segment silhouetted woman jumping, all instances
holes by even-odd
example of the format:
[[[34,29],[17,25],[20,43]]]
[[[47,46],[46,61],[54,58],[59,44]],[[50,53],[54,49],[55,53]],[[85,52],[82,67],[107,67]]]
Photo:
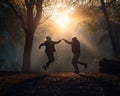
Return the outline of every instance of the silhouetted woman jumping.
[[[77,64],[85,65],[84,66],[86,70],[87,66],[87,63],[85,63],[78,61],[78,60],[80,56],[80,43],[77,39],[76,37],[72,37],[72,42],[68,41],[64,39],[63,40],[67,43],[71,45],[72,51],[74,55],[72,59],[72,63],[75,71],[73,72],[77,74],[80,72],[78,67]]]
[[[55,44],[57,44],[61,42],[61,40],[57,41],[58,42],[52,41],[50,36],[47,36],[46,39],[47,40],[43,43],[39,45],[39,49],[40,48],[43,46],[45,46],[45,52],[48,58],[48,61],[44,67],[43,67],[45,71],[48,67],[49,69],[49,65],[53,62],[55,61],[54,54],[55,50],[56,52],[55,48]]]

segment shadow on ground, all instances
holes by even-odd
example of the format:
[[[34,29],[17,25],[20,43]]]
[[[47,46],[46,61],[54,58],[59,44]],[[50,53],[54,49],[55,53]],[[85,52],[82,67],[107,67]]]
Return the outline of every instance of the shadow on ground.
[[[3,96],[120,96],[120,79],[110,79],[112,76],[109,78],[108,78],[106,74],[105,76],[103,75],[95,74],[95,76],[92,72],[92,74],[82,73],[78,74],[79,75],[72,73],[51,73],[47,74],[44,74],[31,79],[24,80],[24,81],[17,84],[13,86],[11,86]],[[114,78],[114,76],[112,77]]]

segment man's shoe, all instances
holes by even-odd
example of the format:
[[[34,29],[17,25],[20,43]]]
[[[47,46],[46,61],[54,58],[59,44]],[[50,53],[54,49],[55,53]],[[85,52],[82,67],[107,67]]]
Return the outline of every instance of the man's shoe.
[[[47,69],[45,65],[43,68],[46,72]]]
[[[76,74],[80,73],[79,69],[78,71],[74,71],[75,75]]]

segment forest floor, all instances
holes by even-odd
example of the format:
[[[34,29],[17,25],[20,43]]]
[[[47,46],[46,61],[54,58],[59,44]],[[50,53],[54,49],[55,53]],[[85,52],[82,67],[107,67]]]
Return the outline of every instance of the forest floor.
[[[78,74],[75,74],[71,72],[57,73],[20,73],[0,72],[0,96],[120,96],[120,77],[118,76],[108,74],[96,73],[87,73],[82,72]]]

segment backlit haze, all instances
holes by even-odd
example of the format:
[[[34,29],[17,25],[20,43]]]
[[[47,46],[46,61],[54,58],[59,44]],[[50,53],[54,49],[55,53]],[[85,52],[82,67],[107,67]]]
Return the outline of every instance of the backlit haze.
[[[46,54],[44,52],[44,48],[46,47],[42,47],[40,51],[38,48],[38,47],[43,41],[44,43],[45,38],[47,35],[51,36],[53,41],[56,41],[64,38],[70,41],[72,36],[76,36],[80,42],[81,44],[81,56],[79,59],[80,61],[88,63],[88,69],[87,71],[92,72],[98,72],[99,68],[98,61],[105,56],[106,56],[106,52],[105,54],[104,51],[100,51],[100,46],[98,46],[96,39],[103,34],[100,33],[98,37],[97,33],[89,33],[88,30],[87,26],[84,25],[84,21],[90,20],[81,13],[76,13],[74,8],[72,7],[69,8],[61,11],[60,9],[58,10],[54,10],[52,15],[50,19],[40,26],[36,32],[34,38],[33,48],[32,57],[32,66],[31,64],[32,71],[38,71],[36,72],[43,71],[42,66],[44,66],[46,64],[47,60]],[[73,67],[71,63],[71,60],[73,55],[71,50],[71,46],[62,41],[62,42],[56,45],[55,60],[55,62],[51,64],[49,70],[48,68],[48,72],[62,72],[73,71]],[[81,71],[86,71],[84,68],[84,66],[80,65],[78,65]],[[59,7],[63,5],[59,4],[58,4]]]
[[[44,23],[39,25],[34,35],[33,48],[32,47],[31,66],[31,70],[34,72],[44,72],[43,68],[42,67],[46,64],[47,60],[47,56],[44,52],[45,47],[44,46],[40,49],[38,48],[40,44],[44,42],[47,35],[51,36],[53,41],[57,41],[61,39],[66,39],[70,41],[72,36],[76,36],[80,42],[81,46],[81,56],[79,59],[80,61],[88,63],[88,69],[86,70],[85,71],[84,66],[78,64],[80,71],[94,72],[98,72],[99,70],[99,66],[98,61],[105,57],[110,58],[112,53],[109,38],[107,43],[103,43],[102,45],[98,44],[99,37],[104,36],[102,35],[106,32],[99,32],[99,30],[95,32],[90,32],[88,27],[90,27],[84,22],[90,22],[91,20],[89,17],[84,14],[86,12],[81,11],[79,7],[77,10],[77,8],[73,6],[69,6],[65,3],[57,3],[56,5],[54,4],[45,8],[43,6],[43,11],[44,9],[42,20],[39,22],[44,21],[44,20],[46,16],[51,17]],[[25,39],[25,35],[22,28],[20,29],[17,24],[18,23],[13,23],[16,27],[10,26],[12,32],[8,32],[7,30],[3,31],[2,29],[1,34],[7,38],[5,38],[5,42],[2,46],[2,43],[0,49],[1,52],[0,57],[4,59],[0,66],[0,70],[5,71],[21,71],[22,69],[22,64],[23,54]],[[49,72],[70,72],[74,71],[71,63],[72,57],[73,55],[71,50],[71,46],[62,41],[62,42],[56,45],[55,60],[50,66],[50,68],[46,71]],[[7,20],[5,19],[7,23],[9,20],[10,25],[12,25],[10,19]],[[4,12],[4,19],[6,15],[4,11],[3,14]],[[15,16],[12,17],[12,14],[10,18],[15,18]],[[13,29],[15,30],[13,32],[12,28]]]

